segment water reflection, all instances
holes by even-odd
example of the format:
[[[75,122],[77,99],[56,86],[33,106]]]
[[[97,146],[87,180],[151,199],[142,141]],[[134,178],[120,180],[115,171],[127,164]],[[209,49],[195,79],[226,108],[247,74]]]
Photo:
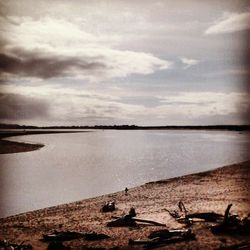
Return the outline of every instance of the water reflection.
[[[46,146],[39,150],[26,153],[0,155],[1,165],[1,190],[2,194],[1,201],[1,217],[27,211],[113,192],[155,180],[197,172],[248,159],[249,134],[240,134],[236,132],[208,131],[156,131],[97,131],[89,133],[65,134],[33,135],[13,138],[18,140],[45,144]]]

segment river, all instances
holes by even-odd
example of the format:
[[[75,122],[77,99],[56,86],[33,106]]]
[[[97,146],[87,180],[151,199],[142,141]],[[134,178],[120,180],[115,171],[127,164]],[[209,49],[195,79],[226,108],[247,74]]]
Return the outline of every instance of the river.
[[[241,133],[230,131],[203,131],[181,130],[98,130],[82,133],[29,135],[23,136],[11,137],[11,140],[15,140],[33,143],[41,143],[46,146],[39,150],[30,152],[0,155],[1,171],[0,185],[1,189],[0,204],[1,204],[0,217],[4,217],[24,212],[74,201],[122,190],[126,187],[130,188],[151,181],[179,176],[191,173],[199,172],[249,159],[250,136],[248,132]]]

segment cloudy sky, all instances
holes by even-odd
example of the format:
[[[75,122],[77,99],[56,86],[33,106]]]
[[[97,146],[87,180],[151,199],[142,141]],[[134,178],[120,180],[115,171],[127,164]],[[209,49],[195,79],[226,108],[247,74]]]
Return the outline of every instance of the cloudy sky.
[[[233,124],[249,124],[250,91],[247,87],[249,79],[249,52],[250,8],[249,1],[227,0],[216,1],[182,0],[175,1],[169,0],[154,1],[130,0],[122,1],[116,0],[82,1],[78,0],[66,1],[0,0],[0,24],[1,33],[0,50],[0,122],[36,125],[84,125],[107,124],[168,125]]]

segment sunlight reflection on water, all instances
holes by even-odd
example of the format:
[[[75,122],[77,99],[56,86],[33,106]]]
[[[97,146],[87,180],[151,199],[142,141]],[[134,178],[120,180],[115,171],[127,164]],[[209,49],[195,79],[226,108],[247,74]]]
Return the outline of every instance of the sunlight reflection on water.
[[[2,177],[1,190],[2,194],[1,201],[1,217],[36,209],[96,196],[121,190],[155,180],[173,177],[206,170],[224,165],[246,160],[248,159],[249,133],[242,133],[226,131],[169,131],[165,130],[135,131],[119,131],[115,130],[103,131],[90,132],[92,133],[32,135],[12,138],[14,140],[46,144],[41,150],[24,153],[0,155]]]

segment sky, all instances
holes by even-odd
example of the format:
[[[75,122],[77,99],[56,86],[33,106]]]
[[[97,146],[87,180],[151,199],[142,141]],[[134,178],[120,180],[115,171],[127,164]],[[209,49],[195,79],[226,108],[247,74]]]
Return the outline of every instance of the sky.
[[[248,86],[250,69],[249,54],[250,6],[249,1],[241,0],[202,1],[196,0],[161,0],[157,1],[137,0],[101,0],[97,1],[77,0],[68,1],[26,0],[0,0],[0,33],[0,123],[9,123],[44,126],[55,125],[111,125],[115,124],[158,125],[204,125],[227,124],[249,124],[250,90]]]

